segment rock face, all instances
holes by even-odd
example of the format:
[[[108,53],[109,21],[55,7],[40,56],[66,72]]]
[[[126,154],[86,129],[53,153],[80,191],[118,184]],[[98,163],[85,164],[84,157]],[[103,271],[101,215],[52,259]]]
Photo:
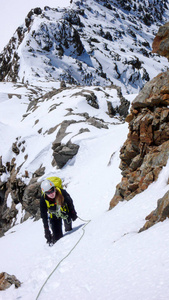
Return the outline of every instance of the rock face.
[[[77,154],[79,147],[78,145],[71,143],[71,141],[70,141],[66,144],[57,144],[54,146],[53,147],[54,152],[53,154],[54,158],[52,164],[53,166],[57,166],[56,165],[60,168],[61,168],[71,159]]]
[[[119,201],[129,200],[137,194],[145,190],[149,185],[151,183],[157,179],[160,171],[167,163],[169,156],[169,75],[169,71],[160,74],[148,83],[145,86],[133,102],[131,107],[131,111],[126,120],[129,124],[129,133],[127,139],[122,148],[120,154],[121,162],[120,166],[123,176],[121,182],[117,185],[115,194],[110,203],[110,209],[114,207]],[[157,208],[146,217],[146,223],[140,230],[140,232],[150,227],[160,221],[164,221],[169,215],[169,191],[162,198],[158,200]],[[161,26],[153,43],[153,51],[169,59],[169,23],[167,23],[163,26]]]
[[[145,190],[149,185],[151,183],[158,178],[159,173],[164,165],[165,166],[169,157],[169,107],[168,109],[169,101],[169,72],[167,72],[160,74],[147,84],[135,99],[132,104],[131,111],[126,120],[129,124],[129,133],[127,139],[120,152],[120,156],[121,160],[120,167],[123,176],[121,182],[117,185],[115,194],[110,204],[110,208],[112,208],[120,201],[129,200],[137,194]]]
[[[33,177],[29,182],[28,186],[19,178],[17,178],[17,172],[15,164],[11,165],[10,162],[7,169],[10,175],[8,182],[4,184],[4,183],[0,181],[1,194],[0,211],[0,237],[16,222],[19,211],[21,215],[20,223],[26,220],[32,216],[37,220],[40,216],[39,205],[41,193],[40,192],[40,184],[41,183],[37,182],[38,178],[44,174],[44,169],[46,168],[41,168],[34,172]],[[25,173],[25,178],[27,175]]]
[[[168,60],[169,58],[169,22],[162,26],[160,27],[158,32],[153,42],[152,49],[153,47],[153,53],[157,53],[162,56],[167,57]]]
[[[9,274],[5,272],[1,272],[3,273],[0,273],[0,291],[5,290],[11,286],[13,283],[17,289],[19,287],[21,286],[21,282],[13,275],[9,275]]]
[[[147,229],[152,226],[158,222],[163,221],[168,217],[169,217],[169,190],[162,198],[158,200],[157,207],[156,209],[149,214],[146,218],[146,222],[144,226],[140,230],[140,232]]]

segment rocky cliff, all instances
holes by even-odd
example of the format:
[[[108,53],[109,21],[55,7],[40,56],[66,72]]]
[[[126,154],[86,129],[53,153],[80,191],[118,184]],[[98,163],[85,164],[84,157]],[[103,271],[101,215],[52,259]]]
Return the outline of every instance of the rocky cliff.
[[[169,156],[169,71],[157,75],[154,79],[147,83],[139,94],[132,103],[130,113],[125,120],[129,123],[129,131],[128,136],[120,152],[120,160],[121,158],[120,168],[122,171],[122,177],[121,182],[117,185],[115,194],[110,203],[110,209],[114,207],[120,201],[133,199],[132,198],[137,194],[145,190],[153,181],[157,180],[159,174],[162,169],[167,163]],[[149,227],[153,224],[164,219],[169,216],[169,192],[163,198],[159,200],[157,209],[147,216],[147,222],[142,230]],[[153,43],[153,51],[165,56],[169,58],[169,22],[159,29],[159,31]]]

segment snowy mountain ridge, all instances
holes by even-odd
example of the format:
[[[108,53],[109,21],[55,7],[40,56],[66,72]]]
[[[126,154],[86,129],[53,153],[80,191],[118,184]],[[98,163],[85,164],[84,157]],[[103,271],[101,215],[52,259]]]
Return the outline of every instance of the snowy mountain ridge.
[[[166,59],[151,53],[151,47],[154,36],[160,25],[165,23],[168,17],[168,3],[165,1],[144,1],[141,3],[137,1],[73,1],[70,8],[62,9],[45,7],[44,10],[37,8],[31,10],[25,19],[24,24],[19,27],[0,56],[1,81],[15,81],[25,83],[33,84],[38,81],[44,82],[49,81],[63,80],[69,84],[82,85],[98,85],[105,86],[115,84],[122,87],[122,91],[130,93],[137,93],[147,81],[166,69],[167,65]]]

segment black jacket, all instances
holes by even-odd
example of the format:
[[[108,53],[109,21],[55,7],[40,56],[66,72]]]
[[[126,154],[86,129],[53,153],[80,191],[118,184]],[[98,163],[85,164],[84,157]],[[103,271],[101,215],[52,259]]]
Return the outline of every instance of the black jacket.
[[[74,207],[72,198],[70,196],[65,189],[61,189],[62,194],[64,198],[64,205],[68,204],[67,205],[68,210],[67,208],[66,214],[74,221],[77,217],[77,214]],[[45,229],[46,228],[48,227],[48,210],[44,195],[43,194],[40,200],[40,207],[41,217],[43,221]],[[49,202],[53,204],[53,201],[50,201],[49,198],[46,198]],[[53,210],[56,210],[56,205],[54,205],[53,208]]]

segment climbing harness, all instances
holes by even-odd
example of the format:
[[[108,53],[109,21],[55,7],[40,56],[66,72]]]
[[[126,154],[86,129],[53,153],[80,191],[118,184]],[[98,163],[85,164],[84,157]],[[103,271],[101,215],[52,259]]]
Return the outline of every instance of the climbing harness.
[[[69,209],[67,203],[66,203],[63,205],[62,206],[57,203],[58,202],[54,203],[51,203],[47,200],[45,198],[45,200],[47,207],[48,211],[48,215],[51,219],[52,218],[54,214],[57,218],[67,219],[68,217],[67,213],[69,213]],[[53,206],[53,210],[52,208]]]
[[[79,221],[80,219],[81,221],[86,223],[83,227],[83,229],[82,227],[83,232],[81,236],[74,246],[73,247],[68,253],[66,256],[61,259],[53,270],[49,275],[39,291],[38,296],[37,294],[36,300],[38,299],[43,289],[47,282],[54,273],[59,266],[73,251],[80,242],[82,239],[85,233],[85,227],[92,221],[90,220],[83,220],[82,218],[78,217]]]
[[[63,210],[61,206],[57,205],[56,209],[57,210],[53,211],[49,209],[48,211],[51,217],[52,218],[51,214],[52,215],[54,215],[58,218],[61,218],[65,220],[66,219],[68,218],[68,214],[67,216],[66,211]]]

